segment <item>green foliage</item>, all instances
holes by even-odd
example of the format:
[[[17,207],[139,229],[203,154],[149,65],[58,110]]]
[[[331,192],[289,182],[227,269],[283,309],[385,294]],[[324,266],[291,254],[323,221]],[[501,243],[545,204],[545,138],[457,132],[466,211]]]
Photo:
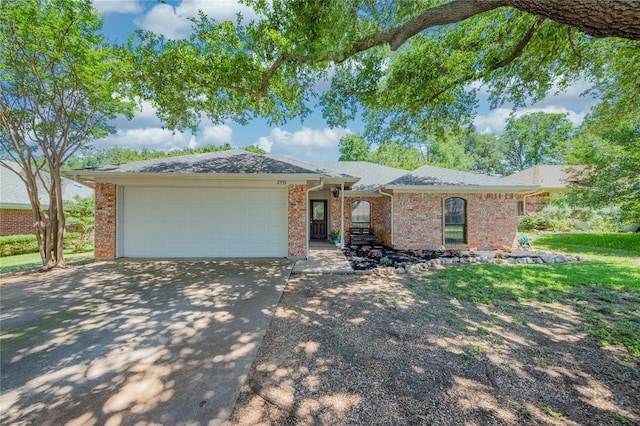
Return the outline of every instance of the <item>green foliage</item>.
[[[340,139],[339,146],[340,156],[338,161],[370,161],[371,155],[368,144],[364,138],[357,134],[349,134],[344,136]]]
[[[401,2],[386,0],[304,2],[296,0],[246,0],[259,14],[252,22],[217,22],[203,15],[193,20],[193,34],[184,40],[167,40],[151,33],[138,32],[127,48],[134,65],[130,74],[132,92],[152,101],[170,128],[196,128],[202,112],[215,122],[232,119],[244,124],[254,116],[262,116],[274,124],[308,114],[307,101],[319,96],[324,116],[331,125],[344,125],[361,112],[373,134],[387,132],[406,135],[405,143],[413,144],[413,137],[467,127],[473,122],[479,89],[488,91],[493,108],[510,101],[517,107],[540,100],[551,91],[565,89],[578,80],[593,82],[604,92],[611,87],[612,76],[633,65],[620,58],[638,45],[634,41],[592,38],[570,27],[514,8],[501,7],[471,16],[454,16],[453,9],[440,13],[430,8],[446,6],[446,1],[427,1]],[[318,95],[313,83],[331,77],[331,88]],[[385,139],[368,134],[367,139],[376,144]],[[402,33],[405,25],[415,24],[411,34]],[[436,16],[442,18],[423,25],[418,17],[431,21]],[[527,9],[527,2],[519,2],[517,7]],[[638,103],[629,96],[630,107]]]
[[[58,0],[36,1],[4,0],[0,6],[0,143],[6,156],[19,163],[31,198],[34,220],[44,269],[64,265],[63,237],[65,221],[62,205],[61,167],[78,150],[89,145],[93,140],[106,136],[114,130],[109,121],[121,114],[131,117],[136,103],[122,94],[128,85],[123,83],[123,75],[128,69],[128,63],[104,38],[101,32],[103,21],[90,0]],[[51,185],[46,189],[49,207],[46,213],[39,201],[41,195],[36,182],[45,180],[42,170],[47,170],[51,178]]]
[[[516,117],[510,116],[504,133],[499,140],[504,151],[506,160],[505,171],[511,173],[526,169],[538,164],[564,164],[568,148],[568,141],[573,128],[566,114],[554,114],[539,112]]]
[[[587,170],[579,175],[577,183],[573,187],[573,194],[572,201],[581,205],[596,208],[613,205],[617,207],[622,222],[631,224],[640,223],[640,159],[640,124],[636,122],[621,122],[612,117],[610,118],[618,125],[612,129],[599,118],[587,123],[583,129],[579,149],[575,155],[587,165]],[[597,128],[602,123],[602,129]]]
[[[91,245],[91,238],[95,223],[95,200],[94,196],[83,198],[79,196],[75,196],[73,201],[66,203],[65,206],[67,221],[67,225],[72,229],[77,232],[77,238],[69,238],[68,232],[65,238],[73,249],[74,253],[84,252],[86,247]]]
[[[38,252],[38,243],[35,234],[29,234],[25,235],[11,235],[4,237],[0,237],[0,257],[16,256],[18,255]],[[67,232],[65,235],[65,247],[74,248],[78,245],[79,234],[75,232]],[[85,251],[86,245],[81,249],[83,250],[74,251],[74,253]]]
[[[35,235],[14,235],[12,236],[6,236],[0,237],[0,257],[13,256],[22,254],[38,252],[38,244]]]

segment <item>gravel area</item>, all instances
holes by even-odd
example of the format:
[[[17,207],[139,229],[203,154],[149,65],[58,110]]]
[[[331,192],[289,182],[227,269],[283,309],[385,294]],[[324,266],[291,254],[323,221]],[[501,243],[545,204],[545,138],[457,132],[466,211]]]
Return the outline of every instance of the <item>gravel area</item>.
[[[429,281],[428,276],[335,275],[331,276],[294,276],[290,279],[231,417],[231,425],[277,425],[300,424],[347,425],[545,425],[550,424],[579,425],[640,424],[640,362],[623,348],[600,345],[585,329],[579,301],[568,303],[523,303],[512,300],[486,305],[453,299]],[[616,303],[639,303],[637,298]]]

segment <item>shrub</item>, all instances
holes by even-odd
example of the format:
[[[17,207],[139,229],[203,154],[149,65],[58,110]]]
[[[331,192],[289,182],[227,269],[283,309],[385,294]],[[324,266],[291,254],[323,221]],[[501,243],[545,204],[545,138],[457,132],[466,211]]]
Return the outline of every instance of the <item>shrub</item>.
[[[551,227],[550,218],[542,212],[532,212],[523,215],[519,217],[519,225],[518,227],[520,231],[528,231],[537,230],[542,231],[547,230]]]
[[[17,255],[33,253],[37,253],[39,250],[35,234],[31,235],[17,235],[0,237],[0,257],[14,256]],[[65,241],[64,245],[65,249],[72,249],[74,253],[86,251],[87,246],[79,233],[71,232],[67,232],[65,235]]]
[[[0,257],[12,256],[17,255],[38,252],[38,246],[35,234],[33,235],[16,235],[0,237]]]

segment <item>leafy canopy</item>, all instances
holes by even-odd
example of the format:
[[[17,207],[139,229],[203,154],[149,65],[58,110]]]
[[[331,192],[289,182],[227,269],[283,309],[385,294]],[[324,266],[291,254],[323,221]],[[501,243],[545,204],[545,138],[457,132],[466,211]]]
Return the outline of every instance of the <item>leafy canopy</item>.
[[[216,123],[230,118],[244,124],[256,116],[266,117],[272,124],[280,124],[295,116],[304,116],[310,112],[311,100],[317,99],[329,124],[344,125],[361,113],[371,128],[371,135],[382,132],[401,134],[419,141],[431,133],[453,131],[467,127],[472,123],[480,87],[488,92],[493,108],[509,102],[518,107],[544,98],[548,93],[564,89],[579,79],[589,81],[599,92],[637,65],[621,59],[629,51],[638,49],[638,41],[626,39],[601,39],[585,34],[635,36],[635,9],[619,3],[617,19],[606,28],[596,28],[598,19],[607,11],[595,2],[583,2],[579,6],[584,13],[575,13],[576,4],[569,10],[554,2],[443,0],[402,1],[378,0],[344,1],[246,0],[260,15],[257,21],[218,22],[202,14],[193,20],[194,33],[185,40],[169,40],[149,32],[141,32],[130,42],[129,49],[136,63],[132,77],[134,92],[154,101],[170,128],[196,128],[203,112]],[[317,82],[330,79],[330,90],[319,93]],[[603,58],[619,58],[602,67]]]

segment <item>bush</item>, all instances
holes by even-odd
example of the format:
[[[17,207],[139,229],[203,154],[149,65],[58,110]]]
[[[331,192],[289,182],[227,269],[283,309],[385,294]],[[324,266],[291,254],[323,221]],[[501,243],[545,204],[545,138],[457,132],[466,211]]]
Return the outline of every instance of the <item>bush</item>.
[[[12,256],[17,255],[38,252],[38,245],[35,235],[14,235],[10,236],[0,237],[0,257]]]
[[[551,218],[542,212],[531,212],[523,215],[519,217],[519,225],[518,227],[519,231],[528,231],[537,230],[542,231],[549,230],[551,226]]]
[[[31,235],[17,235],[0,237],[0,257],[4,257],[32,253],[37,253],[39,250],[35,234]],[[82,234],[73,232],[66,232],[64,245],[65,249],[71,249],[75,253],[83,252],[89,250],[89,246],[84,239]]]

